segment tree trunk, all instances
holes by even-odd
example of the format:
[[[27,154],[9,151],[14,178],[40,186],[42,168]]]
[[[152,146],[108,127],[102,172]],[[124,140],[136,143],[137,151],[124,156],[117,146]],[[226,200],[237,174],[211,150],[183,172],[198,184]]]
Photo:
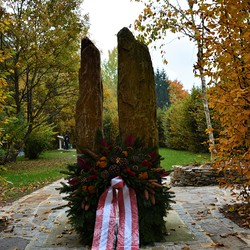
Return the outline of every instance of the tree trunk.
[[[198,66],[200,74],[201,83],[202,95],[204,110],[206,121],[207,128],[208,132],[209,142],[209,146],[211,154],[211,163],[213,160],[213,156],[215,143],[213,131],[212,126],[210,112],[207,97],[206,84],[206,80],[204,76],[202,60],[203,60],[202,54],[203,56],[203,49],[201,45],[201,44],[198,43]]]

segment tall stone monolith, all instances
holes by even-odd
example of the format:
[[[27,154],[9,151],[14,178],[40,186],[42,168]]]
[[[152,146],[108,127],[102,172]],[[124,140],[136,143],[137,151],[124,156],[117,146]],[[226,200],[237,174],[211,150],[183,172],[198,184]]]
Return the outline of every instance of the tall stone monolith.
[[[158,147],[158,133],[156,115],[156,98],[155,93],[154,72],[149,51],[146,45],[136,40],[128,28],[123,28],[118,33],[118,101],[119,123],[119,127],[120,133],[123,139],[130,135],[143,140],[146,146],[151,147]]]
[[[85,148],[95,151],[98,146],[96,142],[96,134],[98,131],[102,132],[102,122],[103,100],[103,90],[101,78],[101,73],[100,52],[95,46],[88,38],[83,38],[81,44],[81,64],[79,72],[79,97],[76,106],[76,146],[78,154],[82,154]]]

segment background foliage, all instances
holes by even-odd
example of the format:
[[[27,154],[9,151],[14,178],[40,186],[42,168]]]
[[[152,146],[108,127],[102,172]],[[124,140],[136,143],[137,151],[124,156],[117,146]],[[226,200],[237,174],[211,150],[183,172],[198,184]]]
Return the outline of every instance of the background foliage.
[[[3,58],[0,62],[0,66],[1,72],[5,72],[3,90],[6,94],[1,122],[11,120],[17,120],[22,121],[25,128],[22,134],[18,140],[8,134],[8,131],[4,128],[2,131],[0,139],[6,156],[2,159],[3,163],[15,159],[19,150],[23,148],[33,130],[48,123],[51,124],[55,122],[60,126],[59,120],[65,118],[64,123],[72,119],[72,113],[67,108],[71,105],[72,109],[77,97],[78,86],[79,50],[80,39],[86,34],[88,27],[87,23],[88,17],[80,17],[79,6],[81,2],[77,0],[69,1],[46,1],[42,0],[24,1],[5,0],[1,2],[1,33],[0,42],[2,51],[7,52],[8,57]],[[67,101],[72,99],[72,104]],[[59,114],[63,114],[61,118]]]
[[[201,80],[202,99],[203,101],[207,127],[206,131],[209,136],[210,151],[213,153],[214,166],[220,171],[224,171],[225,177],[220,181],[223,186],[240,190],[240,195],[244,201],[249,202],[250,196],[248,189],[250,184],[250,141],[249,137],[250,105],[249,81],[250,49],[250,36],[249,29],[250,3],[246,0],[235,0],[221,1],[217,0],[207,1],[186,1],[186,4],[178,4],[168,0],[164,1],[158,0],[152,1],[136,0],[144,3],[145,7],[142,14],[138,18],[135,23],[135,27],[140,33],[139,37],[148,43],[158,40],[165,37],[169,31],[174,33],[186,35],[198,46],[197,62],[194,66],[194,72]],[[218,139],[214,140],[214,130],[211,120],[209,105],[213,108],[213,114],[214,124],[218,125],[217,129]],[[161,40],[163,44],[161,46],[163,55],[167,53],[164,50],[164,40]],[[208,81],[209,87],[209,103],[208,100],[206,82]],[[177,115],[181,116],[180,107]]]

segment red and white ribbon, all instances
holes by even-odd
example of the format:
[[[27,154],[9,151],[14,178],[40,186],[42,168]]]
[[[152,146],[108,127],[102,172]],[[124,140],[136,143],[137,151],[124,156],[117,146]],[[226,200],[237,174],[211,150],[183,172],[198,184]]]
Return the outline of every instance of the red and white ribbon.
[[[138,212],[136,196],[135,191],[127,186],[121,178],[122,177],[116,177],[111,180],[111,185],[100,197],[96,214],[96,218],[95,225],[93,241],[92,246],[92,250],[113,250],[114,246],[115,232],[116,226],[117,204],[119,209],[118,214],[119,221],[118,226],[117,245],[116,250],[139,250],[139,239],[138,216]]]

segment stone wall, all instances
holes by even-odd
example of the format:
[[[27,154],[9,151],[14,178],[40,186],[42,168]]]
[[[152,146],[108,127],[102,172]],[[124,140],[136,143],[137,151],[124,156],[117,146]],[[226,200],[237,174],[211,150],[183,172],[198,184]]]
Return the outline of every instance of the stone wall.
[[[200,186],[217,185],[217,179],[220,175],[213,169],[212,169],[210,165],[194,166],[179,166],[175,165],[177,166],[173,166],[173,171],[171,174],[171,184],[174,186]]]

